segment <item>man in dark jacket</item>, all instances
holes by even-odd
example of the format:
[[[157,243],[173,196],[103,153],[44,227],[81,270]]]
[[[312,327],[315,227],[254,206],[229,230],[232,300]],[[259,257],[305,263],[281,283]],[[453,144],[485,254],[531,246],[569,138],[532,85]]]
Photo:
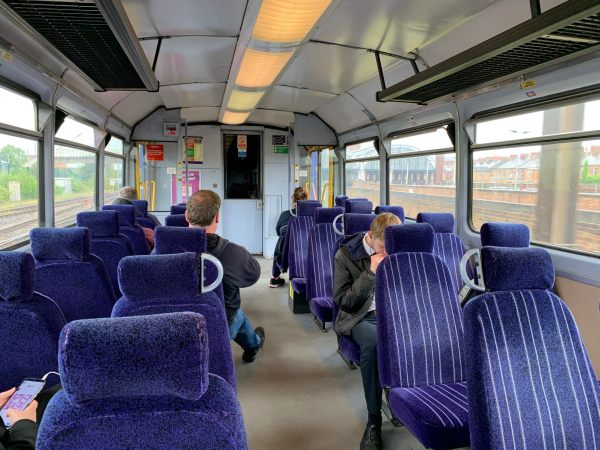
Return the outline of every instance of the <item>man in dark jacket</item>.
[[[220,197],[215,192],[208,190],[201,190],[196,192],[188,199],[185,217],[191,227],[201,227],[205,229],[207,234],[207,252],[218,258],[223,267],[223,286],[225,306],[227,315],[230,337],[244,349],[242,357],[244,362],[252,362],[263,345],[265,338],[265,333],[262,327],[253,328],[251,323],[241,308],[240,288],[248,287],[256,283],[260,277],[260,267],[257,261],[246,249],[223,238],[216,234],[219,221]]]
[[[346,238],[335,256],[334,275],[334,298],[339,310],[333,326],[337,334],[352,336],[361,349],[360,368],[369,416],[367,425],[360,446],[360,450],[382,449],[381,430],[381,410],[382,392],[379,382],[377,360],[377,331],[375,293],[375,273],[378,266],[385,256],[384,237],[385,230],[388,226],[402,223],[398,217],[390,213],[385,213],[377,216],[372,223],[369,232],[356,234]]]

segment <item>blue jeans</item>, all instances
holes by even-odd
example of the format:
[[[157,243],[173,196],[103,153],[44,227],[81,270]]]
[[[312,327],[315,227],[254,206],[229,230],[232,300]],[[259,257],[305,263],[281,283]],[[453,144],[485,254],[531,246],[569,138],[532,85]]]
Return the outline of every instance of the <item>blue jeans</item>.
[[[234,340],[239,345],[245,350],[248,349],[258,347],[261,342],[260,337],[255,333],[251,322],[244,314],[243,310],[240,308],[236,313],[232,322],[229,326],[229,331],[230,339]]]

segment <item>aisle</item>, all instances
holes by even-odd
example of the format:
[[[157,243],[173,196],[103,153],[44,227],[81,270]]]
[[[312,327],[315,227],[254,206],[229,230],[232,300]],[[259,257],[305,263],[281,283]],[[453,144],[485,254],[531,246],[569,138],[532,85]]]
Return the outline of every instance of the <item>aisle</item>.
[[[261,279],[255,286],[242,290],[242,307],[255,326],[264,326],[267,336],[264,350],[252,364],[241,363],[241,351],[237,345],[233,344],[238,386],[238,397],[242,406],[249,443],[252,450],[333,450],[358,449],[367,416],[359,370],[351,371],[337,354],[335,335],[332,331],[323,333],[316,327],[309,314],[293,315],[287,305],[289,284],[273,289],[268,288],[272,260],[259,258],[262,269]],[[424,449],[406,429],[395,427],[384,418],[383,435],[386,449]]]

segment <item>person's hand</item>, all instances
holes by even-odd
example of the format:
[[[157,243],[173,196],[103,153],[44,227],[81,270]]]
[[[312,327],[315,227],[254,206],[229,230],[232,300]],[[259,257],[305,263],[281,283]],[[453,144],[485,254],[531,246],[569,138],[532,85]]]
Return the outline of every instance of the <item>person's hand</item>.
[[[378,266],[385,257],[386,256],[383,252],[382,254],[377,254],[371,255],[370,260],[371,258],[371,263],[370,268],[371,272],[375,273],[377,269]]]
[[[38,402],[34,399],[30,404],[25,410],[21,411],[14,409],[9,409],[7,412],[7,416],[12,426],[13,425],[20,420],[26,419],[31,421],[36,422],[36,417]]]
[[[0,408],[2,408],[14,393],[16,389],[14,387],[9,390],[1,393],[0,394]]]

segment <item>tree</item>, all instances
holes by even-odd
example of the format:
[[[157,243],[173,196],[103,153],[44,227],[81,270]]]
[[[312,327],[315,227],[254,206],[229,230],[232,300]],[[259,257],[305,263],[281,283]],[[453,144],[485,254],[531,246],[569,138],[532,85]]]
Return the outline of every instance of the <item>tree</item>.
[[[9,144],[0,149],[0,159],[8,164],[7,167],[7,172],[10,173],[17,170],[21,169],[27,161],[27,156],[25,152],[19,148]]]

